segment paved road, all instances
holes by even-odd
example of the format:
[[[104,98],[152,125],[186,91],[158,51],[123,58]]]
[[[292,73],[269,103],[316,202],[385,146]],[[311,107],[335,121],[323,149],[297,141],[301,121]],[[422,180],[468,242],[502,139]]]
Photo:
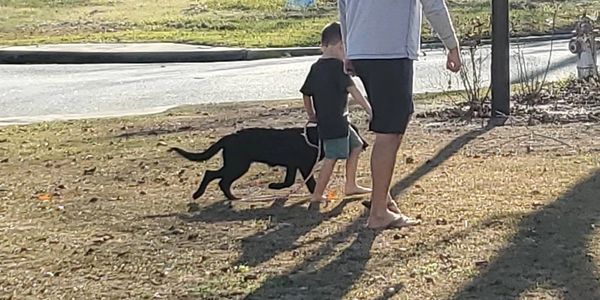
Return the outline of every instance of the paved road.
[[[156,112],[171,107],[186,104],[299,98],[298,90],[311,64],[317,57],[301,57],[268,60],[193,64],[114,64],[92,65],[0,65],[0,124],[23,123],[57,119],[123,115]],[[451,75],[443,69],[445,54],[439,50],[429,50],[415,65],[416,77],[414,85],[415,92],[434,92],[448,89],[448,81],[452,82],[450,89],[461,89],[457,75]],[[551,69],[548,78],[553,81],[575,73],[575,56],[568,51],[567,41],[555,41]],[[529,43],[522,49],[531,71],[544,69],[550,52],[550,42]],[[483,62],[483,79],[489,79],[489,58]],[[512,59],[512,81],[518,81],[516,58]],[[489,47],[480,52],[485,56]]]

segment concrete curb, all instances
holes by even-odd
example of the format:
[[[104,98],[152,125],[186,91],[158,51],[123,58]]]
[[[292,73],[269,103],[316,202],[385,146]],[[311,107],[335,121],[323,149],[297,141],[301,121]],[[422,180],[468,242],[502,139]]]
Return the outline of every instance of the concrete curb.
[[[0,50],[0,64],[82,64],[105,63],[159,63],[182,62],[217,62],[254,60],[274,58],[320,55],[320,47],[293,47],[287,48],[241,49],[219,50],[176,51],[144,52],[93,52],[28,50]],[[572,37],[571,32],[552,35],[511,38],[511,43],[526,43],[568,39]],[[439,42],[426,42],[422,44],[422,49],[438,49],[444,46]],[[484,45],[490,44],[491,39],[481,40]]]

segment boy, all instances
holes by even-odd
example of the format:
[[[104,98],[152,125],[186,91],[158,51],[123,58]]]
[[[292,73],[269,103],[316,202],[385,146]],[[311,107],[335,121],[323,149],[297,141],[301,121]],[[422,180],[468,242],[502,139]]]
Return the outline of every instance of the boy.
[[[372,114],[371,107],[354,84],[353,80],[344,71],[343,61],[345,54],[339,21],[326,25],[321,34],[321,49],[323,54],[318,61],[313,64],[304,84],[300,90],[303,94],[304,104],[310,120],[317,122],[320,137],[323,142],[324,153],[325,159],[319,175],[315,189],[311,199],[311,206],[326,201],[323,194],[332,174],[334,167],[338,159],[346,159],[346,174],[345,195],[369,193],[370,189],[356,185],[356,173],[359,155],[362,150],[362,143],[357,133],[349,126],[348,113],[348,92],[352,95],[356,102],[366,110],[370,119]]]

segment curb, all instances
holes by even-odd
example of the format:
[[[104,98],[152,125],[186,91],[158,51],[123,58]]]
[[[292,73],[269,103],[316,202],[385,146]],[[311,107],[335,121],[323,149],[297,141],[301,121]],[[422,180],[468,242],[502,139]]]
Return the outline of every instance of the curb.
[[[289,48],[269,48],[218,50],[155,52],[79,52],[71,51],[5,50],[0,49],[0,64],[84,64],[107,63],[163,63],[186,62],[216,62],[239,61],[255,60],[275,58],[321,55],[320,47],[291,47]],[[571,33],[562,33],[553,35],[510,38],[511,43],[522,43],[569,39],[574,35]],[[443,48],[443,43],[427,41],[422,44],[421,49],[436,49]],[[483,39],[480,44],[486,45],[491,44],[491,39]]]
[[[150,52],[99,52],[49,51],[0,50],[0,64],[82,64],[105,63],[160,63],[183,62],[215,62],[238,61],[301,56],[320,55],[320,48],[316,47],[309,48],[285,48],[224,50],[212,51],[208,50],[194,51]]]

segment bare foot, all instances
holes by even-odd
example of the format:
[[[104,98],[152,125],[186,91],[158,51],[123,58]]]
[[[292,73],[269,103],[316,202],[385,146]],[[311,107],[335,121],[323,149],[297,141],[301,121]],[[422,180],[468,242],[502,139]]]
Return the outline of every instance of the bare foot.
[[[315,196],[311,197],[310,202],[313,203],[327,203],[327,198],[323,197],[324,196],[318,197],[313,197]]]
[[[355,185],[353,186],[346,186],[345,191],[345,195],[348,196],[364,194],[370,193],[372,190],[369,188],[362,187],[362,186]]]

